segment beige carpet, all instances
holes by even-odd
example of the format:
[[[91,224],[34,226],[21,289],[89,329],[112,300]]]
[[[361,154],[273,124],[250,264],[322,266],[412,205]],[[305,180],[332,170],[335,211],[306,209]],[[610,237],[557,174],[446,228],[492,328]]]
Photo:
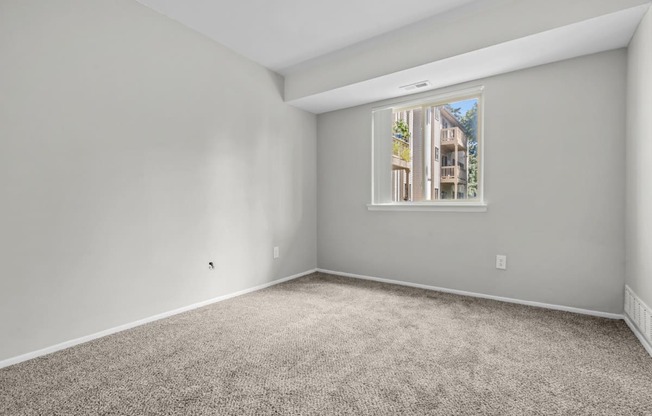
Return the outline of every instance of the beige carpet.
[[[0,370],[0,415],[256,415],[459,415],[478,414],[501,415],[652,415],[652,360],[623,322],[324,275],[313,275],[110,336],[38,359]]]

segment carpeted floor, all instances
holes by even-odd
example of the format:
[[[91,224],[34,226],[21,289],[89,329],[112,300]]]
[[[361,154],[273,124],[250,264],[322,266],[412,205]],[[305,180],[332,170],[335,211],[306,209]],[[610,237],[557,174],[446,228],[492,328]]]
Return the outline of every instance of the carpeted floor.
[[[652,360],[623,322],[332,276],[312,275],[84,344],[54,354],[0,370],[0,415],[291,415],[460,415],[479,414],[502,415],[652,415]]]

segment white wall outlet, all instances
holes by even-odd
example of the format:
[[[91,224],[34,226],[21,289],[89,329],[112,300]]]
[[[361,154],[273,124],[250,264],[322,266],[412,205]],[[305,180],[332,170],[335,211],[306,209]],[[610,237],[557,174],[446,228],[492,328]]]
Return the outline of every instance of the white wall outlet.
[[[278,259],[280,256],[280,254],[279,247],[277,246],[273,248],[273,257],[274,259]]]
[[[507,256],[505,255],[496,255],[496,267],[497,269],[506,270],[507,264]]]

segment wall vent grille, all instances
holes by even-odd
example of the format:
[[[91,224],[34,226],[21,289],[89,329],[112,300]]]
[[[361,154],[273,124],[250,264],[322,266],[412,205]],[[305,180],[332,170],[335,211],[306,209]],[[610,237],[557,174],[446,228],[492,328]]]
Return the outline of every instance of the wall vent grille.
[[[412,84],[406,85],[399,87],[401,89],[405,91],[411,91],[413,90],[425,88],[430,86],[431,84],[428,80],[424,80],[424,81],[417,82]]]
[[[649,343],[652,343],[652,308],[648,307],[629,287],[625,287],[625,312],[629,319],[634,324]]]

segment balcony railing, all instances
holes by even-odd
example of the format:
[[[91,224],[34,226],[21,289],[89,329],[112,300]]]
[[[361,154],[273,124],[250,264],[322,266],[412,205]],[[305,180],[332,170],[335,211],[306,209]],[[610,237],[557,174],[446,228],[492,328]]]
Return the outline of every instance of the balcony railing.
[[[441,129],[441,146],[450,145],[456,145],[460,147],[466,148],[467,144],[467,139],[465,135],[461,129],[455,126],[454,128]]]
[[[467,177],[466,169],[462,169],[458,166],[447,166],[441,168],[441,181],[444,183],[451,183],[457,181],[466,181]]]
[[[409,166],[411,158],[410,144],[403,140],[398,138],[394,138],[393,141],[393,150],[392,148],[393,164],[394,168],[403,169],[409,169]]]

